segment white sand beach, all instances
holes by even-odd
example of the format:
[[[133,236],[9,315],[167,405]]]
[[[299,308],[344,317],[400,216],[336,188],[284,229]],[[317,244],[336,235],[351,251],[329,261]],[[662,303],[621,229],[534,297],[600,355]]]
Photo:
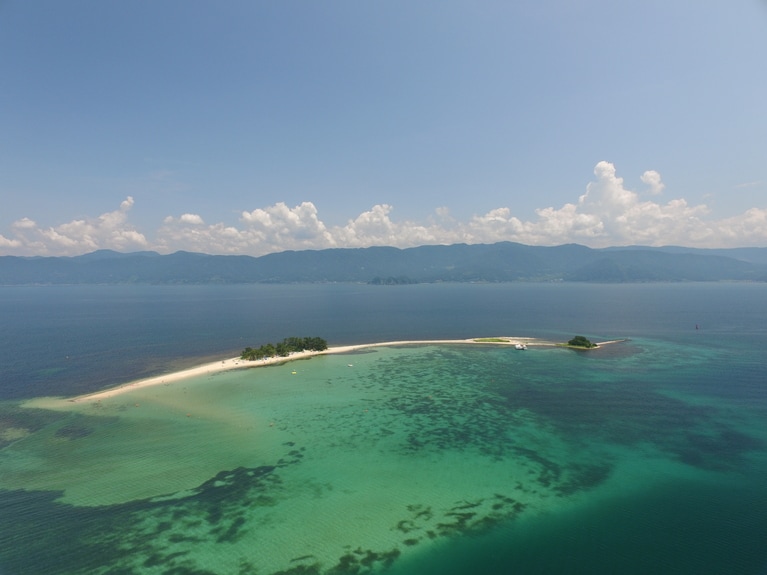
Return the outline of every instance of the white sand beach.
[[[522,344],[536,346],[551,346],[560,344],[535,338],[499,336],[451,340],[409,340],[369,343],[330,347],[322,351],[310,351],[296,352],[284,357],[275,356],[261,360],[244,360],[238,357],[212,362],[195,367],[135,381],[105,390],[68,399],[69,402],[95,401],[116,396],[126,392],[146,387],[160,385],[167,385],[192,377],[236,369],[241,369],[272,365],[319,355],[346,353],[368,348],[406,345],[451,344],[508,345]]]

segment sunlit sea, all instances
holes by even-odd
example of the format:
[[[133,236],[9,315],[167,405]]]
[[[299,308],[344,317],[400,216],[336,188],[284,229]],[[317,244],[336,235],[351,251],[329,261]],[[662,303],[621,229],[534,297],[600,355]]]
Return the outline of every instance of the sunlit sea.
[[[513,284],[205,286],[65,286],[0,288],[0,575],[103,574],[240,575],[382,573],[395,575],[532,574],[767,574],[767,284]],[[524,352],[509,346],[453,344],[392,346],[207,375],[96,400],[70,402],[66,398],[237,354],[244,348],[297,336],[323,337],[331,346],[382,341],[512,336],[566,341],[576,334],[595,341],[626,340],[589,351],[532,345]]]

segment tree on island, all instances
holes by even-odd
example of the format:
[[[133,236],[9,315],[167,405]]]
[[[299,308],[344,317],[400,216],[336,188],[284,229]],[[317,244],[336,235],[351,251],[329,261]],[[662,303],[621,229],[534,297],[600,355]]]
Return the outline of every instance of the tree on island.
[[[568,346],[573,347],[588,349],[599,347],[583,336],[578,335],[568,341]]]
[[[246,347],[241,354],[241,359],[253,361],[277,356],[282,357],[286,357],[295,352],[310,351],[323,351],[327,349],[327,343],[324,339],[317,337],[306,337],[302,338],[294,337],[289,337],[276,344],[268,343],[263,345],[256,349],[250,347]]]

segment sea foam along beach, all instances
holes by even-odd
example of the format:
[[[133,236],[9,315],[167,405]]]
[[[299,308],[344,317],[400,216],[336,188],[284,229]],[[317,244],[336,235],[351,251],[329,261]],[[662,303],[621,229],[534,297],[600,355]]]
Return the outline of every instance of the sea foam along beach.
[[[404,345],[454,344],[513,345],[520,344],[546,346],[559,345],[553,342],[533,338],[500,336],[451,340],[409,340],[369,343],[330,347],[322,351],[305,351],[292,353],[288,356],[276,356],[254,361],[244,360],[238,357],[221,360],[182,370],[131,382],[101,391],[84,395],[69,399],[69,402],[96,401],[112,397],[141,388],[159,385],[168,385],[188,378],[236,369],[243,369],[283,363],[289,361],[320,355],[345,353],[373,347],[380,347]]]

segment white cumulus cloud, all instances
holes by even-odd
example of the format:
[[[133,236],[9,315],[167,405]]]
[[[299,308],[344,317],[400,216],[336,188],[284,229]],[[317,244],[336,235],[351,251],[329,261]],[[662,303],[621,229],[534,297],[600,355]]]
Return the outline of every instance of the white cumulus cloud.
[[[643,173],[641,177],[641,181],[649,186],[651,195],[658,195],[662,193],[666,185],[662,182],[660,174],[656,171],[652,170],[648,170]]]
[[[314,203],[306,201],[292,207],[283,202],[242,212],[237,222],[208,224],[201,215],[188,212],[163,219],[151,241],[129,221],[129,213],[134,203],[132,196],[125,199],[117,210],[92,218],[76,219],[54,227],[43,228],[27,216],[13,223],[10,234],[0,235],[0,253],[24,255],[72,255],[105,248],[127,251],[150,249],[165,253],[181,250],[210,253],[262,255],[278,251],[383,245],[405,247],[430,244],[516,242],[534,245],[555,245],[574,242],[594,247],[635,244],[656,246],[673,244],[694,247],[727,247],[767,245],[767,209],[755,207],[742,214],[724,219],[713,219],[706,204],[691,205],[683,198],[672,199],[664,203],[642,197],[639,193],[628,188],[612,163],[603,160],[594,167],[594,180],[587,184],[583,193],[564,205],[538,208],[533,219],[524,220],[515,215],[511,208],[502,206],[463,220],[453,217],[446,206],[438,207],[425,223],[398,219],[393,205],[377,204],[341,225],[329,226],[324,223]],[[653,199],[664,191],[661,174],[649,169],[639,177]]]
[[[13,249],[21,247],[21,241],[17,239],[11,239],[7,238],[0,233],[0,248],[6,248]]]
[[[78,219],[53,227],[46,228],[38,226],[36,222],[26,217],[14,222],[12,228],[16,239],[10,240],[15,243],[15,251],[22,255],[76,255],[99,249],[113,249],[119,251],[133,251],[147,248],[148,244],[146,237],[127,222],[128,214],[135,200],[129,196],[120,205],[118,210],[105,213],[95,218]]]
[[[29,229],[33,229],[37,227],[36,222],[26,217],[13,223],[13,227],[18,230]]]
[[[180,219],[181,222],[196,225],[204,225],[204,221],[200,215],[187,213],[181,216]]]

